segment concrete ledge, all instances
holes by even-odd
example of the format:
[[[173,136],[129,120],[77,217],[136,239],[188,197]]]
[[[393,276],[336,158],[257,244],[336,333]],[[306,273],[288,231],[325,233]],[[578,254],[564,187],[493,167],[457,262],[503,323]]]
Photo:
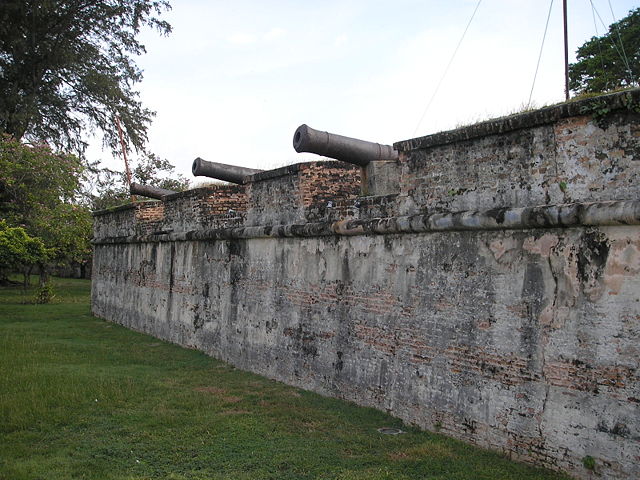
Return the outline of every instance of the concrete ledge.
[[[585,226],[640,225],[640,201],[613,201],[609,202],[579,203],[517,208],[501,208],[479,211],[469,211],[380,218],[361,220],[342,220],[333,222],[228,228],[174,233],[156,233],[150,235],[102,238],[93,240],[94,245],[125,243],[147,243],[262,238],[295,237],[342,236],[381,234],[420,233],[449,231],[486,230],[515,230]]]
[[[619,110],[627,110],[637,108],[640,104],[640,88],[626,91],[568,102],[539,109],[534,111],[497,118],[457,129],[402,141],[394,143],[394,149],[403,152],[417,150],[469,140],[552,123],[565,118],[589,114],[603,115],[605,111],[609,113]]]
[[[270,170],[266,170],[246,177],[244,183],[245,184],[263,181],[284,176],[295,174],[312,166],[330,166],[333,168],[343,168],[346,170],[352,169],[353,165],[335,160],[325,160],[319,161],[301,162]]]
[[[219,184],[194,188],[164,196],[161,200],[148,200],[138,201],[100,210],[93,211],[92,216],[97,217],[121,211],[131,210],[137,207],[144,207],[152,205],[161,204],[162,202],[171,201],[182,198],[195,197],[195,198],[204,197],[216,192],[228,193],[228,191],[236,191],[241,192],[245,188],[241,185],[225,183]]]
[[[110,214],[117,212],[131,210],[135,209],[139,207],[144,207],[154,205],[162,204],[162,200],[149,200],[147,201],[139,201],[125,204],[101,210],[93,211],[92,214],[93,217],[98,217]]]
[[[219,192],[224,193],[229,193],[229,191],[238,192],[244,192],[244,186],[231,183],[222,183],[210,185],[190,189],[164,196],[162,201],[169,201],[184,198],[193,197],[197,198],[205,197],[213,193]]]
[[[243,184],[245,184],[267,180],[297,173],[300,169],[301,163],[296,163],[298,164],[294,164],[270,170],[266,170],[262,172],[252,175],[245,177]]]

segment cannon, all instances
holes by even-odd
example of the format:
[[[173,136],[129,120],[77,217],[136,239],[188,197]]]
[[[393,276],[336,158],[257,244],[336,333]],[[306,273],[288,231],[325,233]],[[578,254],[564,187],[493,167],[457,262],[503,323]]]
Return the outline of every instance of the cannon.
[[[138,195],[158,199],[162,199],[164,196],[176,193],[176,192],[171,190],[145,185],[135,183],[131,183],[130,188],[130,193],[133,195]]]
[[[365,167],[372,161],[387,160],[398,160],[398,152],[392,146],[380,144],[316,130],[304,124],[296,129],[293,139],[293,145],[296,152],[308,152]]]
[[[261,172],[264,170],[255,169],[207,161],[199,157],[194,160],[192,167],[192,172],[194,176],[205,176],[233,183],[240,184],[244,182],[245,177]]]

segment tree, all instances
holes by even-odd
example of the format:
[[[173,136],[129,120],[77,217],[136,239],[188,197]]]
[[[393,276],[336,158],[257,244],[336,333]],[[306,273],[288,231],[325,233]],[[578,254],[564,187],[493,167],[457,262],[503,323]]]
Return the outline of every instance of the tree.
[[[55,154],[45,145],[28,145],[7,136],[0,137],[0,220],[5,220],[8,226],[23,228],[28,235],[38,237],[43,243],[50,253],[39,264],[41,268],[41,280],[45,280],[47,263],[77,262],[81,265],[86,264],[90,259],[91,217],[89,206],[84,202],[82,184],[85,170],[81,161],[73,155]]]
[[[26,269],[24,278],[24,286],[27,286],[30,269],[35,265],[46,262],[49,258],[51,251],[47,249],[41,239],[29,236],[23,228],[19,227],[9,227],[5,220],[0,220],[0,285],[8,283],[8,273],[13,270]]]
[[[82,162],[76,156],[64,154],[54,154],[49,147],[43,144],[27,145],[6,135],[0,138],[0,218],[4,218],[11,224],[25,226],[28,230],[33,228],[37,219],[42,217],[62,203],[72,203],[81,194],[81,180],[84,170]]]
[[[608,32],[600,37],[593,37],[582,45],[577,51],[577,62],[569,66],[570,86],[571,90],[577,93],[585,93],[602,92],[624,87],[637,86],[640,73],[640,8],[630,11],[628,16],[611,25]]]
[[[152,154],[146,154],[137,161],[132,170],[132,182],[177,191],[186,190],[189,186],[189,180],[183,176],[169,177],[175,167],[166,160]],[[125,173],[106,169],[93,169],[94,178],[93,182],[95,190],[101,193],[92,197],[92,207],[97,210],[104,209],[123,204],[130,200],[130,195],[127,185]]]
[[[81,136],[84,130],[97,128],[103,132],[105,144],[115,151],[118,147],[118,136],[113,124],[114,116],[120,117],[127,143],[139,151],[147,141],[147,129],[154,112],[143,107],[133,86],[142,80],[142,73],[132,58],[145,52],[145,46],[136,38],[142,28],[146,26],[157,29],[161,34],[169,34],[171,26],[157,17],[170,6],[167,0],[3,0],[0,4],[0,133],[4,132],[19,140],[23,138],[48,142],[58,148],[82,153],[85,146]]]
[[[71,265],[78,265],[83,278],[86,267],[91,262],[92,250],[91,242],[93,221],[90,208],[83,204],[60,203],[45,216],[39,217],[33,231],[39,232],[51,252],[48,261],[58,266]],[[41,284],[45,280],[47,269],[41,267]]]

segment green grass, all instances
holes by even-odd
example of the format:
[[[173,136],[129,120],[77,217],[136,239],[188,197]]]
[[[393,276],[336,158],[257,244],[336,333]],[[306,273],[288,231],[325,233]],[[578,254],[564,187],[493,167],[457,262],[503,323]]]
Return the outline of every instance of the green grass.
[[[0,288],[0,480],[53,479],[375,479],[557,479],[566,477],[512,462],[496,454],[407,426],[383,413],[307,392],[237,370],[196,351],[184,349],[92,317],[89,312],[89,281],[53,279],[57,297],[49,306],[24,304],[34,293],[23,294],[19,288]],[[376,429],[383,426],[401,427],[408,433],[396,436],[380,435]]]

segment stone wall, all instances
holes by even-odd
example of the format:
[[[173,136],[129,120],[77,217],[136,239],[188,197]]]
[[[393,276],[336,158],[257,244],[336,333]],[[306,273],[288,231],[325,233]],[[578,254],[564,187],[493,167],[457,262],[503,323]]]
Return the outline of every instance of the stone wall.
[[[313,162],[296,164],[269,171],[262,172],[249,177],[247,186],[249,205],[246,225],[273,225],[312,222],[335,218],[334,205],[339,202],[354,201],[360,192],[361,175],[360,168],[340,162],[330,161],[328,162]]]
[[[239,226],[244,224],[247,208],[247,198],[244,185],[226,185],[209,186],[177,193],[166,196],[163,201],[143,201],[106,210],[94,212],[94,238],[115,237],[189,231]]]
[[[407,214],[422,211],[454,211],[474,209],[489,209],[498,206],[524,207],[537,205],[612,200],[638,200],[639,170],[637,166],[639,157],[640,117],[636,111],[623,108],[627,104],[633,104],[638,93],[609,98],[612,111],[605,119],[579,113],[589,110],[589,101],[571,103],[488,122],[469,128],[401,142],[394,146],[402,152],[400,191],[403,202],[400,210]]]
[[[194,192],[96,215],[92,306],[96,315],[186,346],[197,348],[242,368],[307,389],[385,410],[408,422],[583,478],[594,477],[582,461],[592,456],[601,478],[640,478],[640,185],[640,117],[635,110],[640,94],[636,91],[596,100],[607,105],[606,115],[591,115],[594,103],[577,102],[398,144],[398,193],[381,196],[358,197],[360,170],[332,162],[304,164],[258,174],[248,181],[244,216],[227,218],[223,212],[208,212],[192,222],[178,219],[184,210],[198,210],[208,196]],[[387,191],[390,182],[376,190],[376,178],[367,177],[368,191]]]

